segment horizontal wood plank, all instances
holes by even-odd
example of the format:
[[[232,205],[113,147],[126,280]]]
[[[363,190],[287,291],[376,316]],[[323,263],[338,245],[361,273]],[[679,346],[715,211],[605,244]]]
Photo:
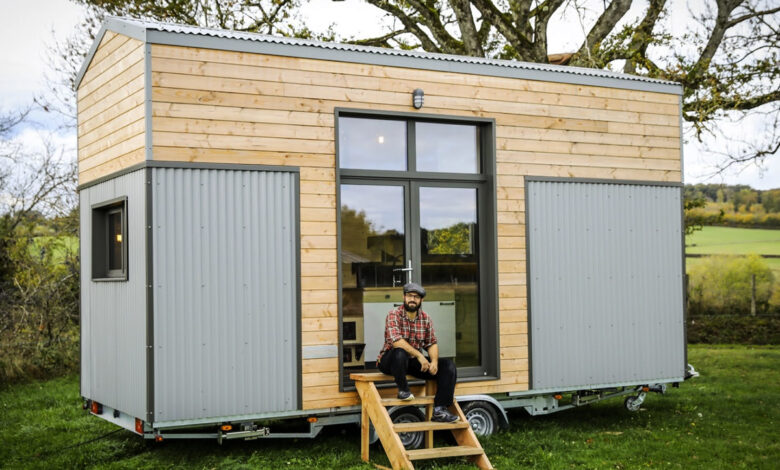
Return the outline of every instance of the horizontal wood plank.
[[[260,55],[256,54],[184,47],[159,45],[153,45],[151,55],[155,58],[166,58],[267,67],[275,67],[296,70],[321,71],[330,72],[335,69],[342,73],[359,76],[382,77],[437,83],[459,84],[474,87],[515,89],[539,92],[548,92],[568,94],[579,96],[592,96],[671,104],[680,103],[677,95],[581,85],[577,85],[470,74],[466,74],[364,64],[357,64],[298,58]]]
[[[295,152],[285,152],[229,149],[210,149],[189,147],[168,147],[155,144],[153,152],[156,160],[222,163],[255,164],[260,165],[334,167],[334,155],[324,154],[311,154]]]
[[[410,93],[415,87],[422,86],[418,81],[412,82],[394,78],[346,74],[334,67],[338,72],[278,68],[243,64],[234,64],[155,57],[152,64],[153,71],[160,76],[177,75],[188,75],[227,79],[293,83],[307,85],[321,85],[330,87]],[[530,91],[514,88],[495,88],[487,86],[477,87],[461,84],[433,82],[424,83],[427,96],[451,96],[478,100],[482,99],[582,107],[590,109],[606,109],[645,112],[661,114],[676,114],[679,110],[678,103],[665,104],[634,100],[575,95],[545,91]]]
[[[334,372],[338,372],[339,368],[339,362],[338,358],[320,358],[318,359],[306,359],[302,360],[302,373]]]

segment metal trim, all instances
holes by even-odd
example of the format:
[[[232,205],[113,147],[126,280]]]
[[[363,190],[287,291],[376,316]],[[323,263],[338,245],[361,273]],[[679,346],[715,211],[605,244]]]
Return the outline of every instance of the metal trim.
[[[343,353],[343,314],[342,310],[343,300],[342,265],[341,261],[342,249],[341,216],[341,202],[340,195],[341,177],[339,169],[340,143],[339,134],[340,136],[339,119],[342,108],[335,107],[334,110],[334,127],[335,153],[334,157],[335,187],[337,242],[337,332],[336,356],[338,365],[339,392],[343,392],[347,391],[344,378]]]
[[[153,287],[154,283],[153,276],[153,214],[153,169],[148,166],[145,170],[146,198],[146,212],[145,216],[146,236],[146,285],[147,289],[146,300],[146,366],[147,374],[146,378],[147,394],[147,410],[146,421],[150,423],[154,422],[155,401],[154,358],[154,292]]]
[[[152,78],[152,69],[151,44],[145,41],[144,52],[145,72],[144,83],[145,127],[145,156],[146,160],[153,160],[153,134],[152,121],[153,117]]]
[[[685,242],[686,230],[685,232],[684,191],[685,176],[684,169],[684,150],[683,127],[683,98],[681,94],[679,100],[680,114],[679,118],[680,146],[680,165],[681,181],[682,185],[681,190],[681,227],[682,249],[682,270],[683,296],[683,331],[684,359],[683,370],[686,370],[688,362],[687,337],[688,303],[688,286],[686,269]]]
[[[82,66],[76,76],[75,87],[78,90],[82,81],[105,34],[109,30],[149,44],[147,37],[148,28],[134,24],[120,18],[112,17],[106,18],[93,43],[86,55]]]
[[[375,178],[384,180],[393,179],[408,179],[413,172],[415,180],[422,181],[428,181],[432,182],[457,180],[466,182],[481,183],[487,182],[488,177],[483,174],[459,173],[418,172],[410,170],[406,171],[349,169],[340,169],[341,175],[350,178]]]
[[[528,384],[529,390],[533,390],[533,362],[532,358],[533,344],[533,336],[531,306],[532,306],[531,291],[531,284],[532,280],[531,275],[529,224],[529,199],[528,184],[531,180],[529,176],[525,174],[524,179],[524,194],[525,240],[526,260],[525,258],[526,270],[526,306],[527,338]]]
[[[113,179],[118,178],[127,174],[146,168],[146,162],[142,162],[128,167],[111,174],[90,181],[86,183],[80,185],[76,187],[77,193],[81,191]]]
[[[90,280],[93,282],[125,282],[129,281],[129,236],[128,231],[129,225],[128,200],[128,196],[121,196],[90,205],[90,223],[92,230],[92,252],[90,272]],[[100,257],[96,256],[95,249],[95,211],[108,211],[111,205],[121,207],[122,223],[122,229],[125,242],[122,247],[123,263],[123,268],[120,275],[110,275],[109,269],[106,266],[99,271],[104,274],[102,277],[95,277],[96,268],[96,263],[103,265],[108,265],[108,253],[101,253]]]
[[[642,382],[638,381],[626,382],[619,382],[595,384],[584,384],[576,386],[568,386],[561,388],[530,389],[525,391],[509,392],[505,393],[510,397],[529,396],[541,396],[550,393],[561,393],[576,392],[584,390],[596,390],[620,387],[632,387],[665,383],[683,382],[685,378],[679,377],[669,377],[671,378],[652,379]]]
[[[108,200],[93,204],[90,207],[92,210],[104,208],[104,207],[118,204],[119,203],[127,203],[127,196],[119,196]]]
[[[622,76],[595,69],[585,69],[547,66],[544,70],[540,65],[514,61],[502,61],[451,55],[405,51],[353,46],[349,49],[339,43],[282,43],[280,38],[258,36],[257,39],[210,36],[200,32],[178,32],[153,29],[155,25],[144,26],[148,31],[147,39],[149,43],[158,44],[263,54],[343,62],[491,76],[582,85],[676,94],[682,94],[682,88],[679,84],[629,76]]]
[[[347,117],[374,117],[378,119],[397,118],[405,120],[412,119],[419,121],[423,121],[441,123],[472,123],[486,124],[491,122],[495,122],[495,118],[487,118],[475,116],[441,115],[437,114],[407,111],[387,111],[371,109],[352,108],[342,107],[334,107],[336,117],[342,116]]]
[[[493,336],[497,340],[493,347],[494,355],[493,374],[490,374],[490,367],[488,367],[488,375],[495,376],[497,380],[501,378],[501,367],[500,346],[501,342],[500,321],[498,250],[497,183],[497,147],[496,143],[497,135],[497,126],[495,118],[490,118],[487,124],[479,129],[487,129],[489,135],[481,136],[481,145],[485,146],[483,154],[491,159],[490,166],[484,160],[480,162],[483,166],[483,173],[489,177],[485,185],[489,194],[485,196],[485,201],[489,201],[493,206],[486,209],[486,224],[493,233],[488,237],[490,242],[484,251],[492,255],[489,259],[493,266],[480,267],[480,275],[489,269],[487,283],[492,291],[492,295],[488,298],[486,297],[488,312],[492,312],[488,320],[493,322]]]
[[[671,187],[683,187],[683,183],[645,180],[610,179],[587,178],[567,177],[549,177],[543,176],[525,175],[524,177],[527,181],[550,182],[567,182],[586,183],[607,184],[630,185],[658,186]]]
[[[300,172],[293,172],[292,176],[294,188],[293,189],[294,200],[295,238],[294,247],[296,260],[295,263],[296,276],[296,332],[297,336],[296,353],[296,358],[298,367],[297,376],[297,402],[295,406],[296,409],[301,409],[303,404],[303,399],[302,334],[302,303],[301,280],[301,252],[300,209]]]
[[[300,173],[300,168],[296,166],[287,166],[252,164],[205,163],[197,162],[186,162],[170,161],[148,160],[136,164],[108,175],[101,177],[78,186],[77,191],[83,190],[104,182],[111,180],[132,172],[147,168],[171,168],[194,169],[206,169],[227,170],[250,171],[289,172]]]
[[[85,57],[84,61],[76,76],[75,85],[75,89],[78,90],[83,79],[101,42],[106,33],[109,29],[109,23],[107,20],[101,27]]]

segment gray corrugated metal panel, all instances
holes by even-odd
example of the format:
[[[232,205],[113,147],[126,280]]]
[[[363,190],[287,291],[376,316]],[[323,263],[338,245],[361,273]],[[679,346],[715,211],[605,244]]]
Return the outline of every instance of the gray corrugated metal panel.
[[[153,168],[153,243],[155,251],[154,281],[155,420],[162,422],[291,410],[297,409],[298,369],[297,295],[296,210],[295,173],[281,172],[168,168]]]
[[[146,40],[155,43],[288,56],[381,65],[416,68],[451,72],[475,74],[631,89],[655,92],[682,94],[681,86],[677,83],[597,69],[552,65],[444,54],[323,42],[273,36],[125,18],[110,18],[107,22],[108,28],[129,28],[147,31]]]
[[[684,352],[682,301],[680,190],[676,187],[641,185],[543,181],[528,181],[529,265],[533,390],[572,387],[594,387],[609,383],[639,383],[661,381],[681,377]]]
[[[81,343],[81,383],[84,396],[137,417],[145,417],[145,389],[146,385],[145,342],[146,325],[144,297],[146,240],[144,231],[145,189],[143,171],[137,171],[80,191],[81,271],[81,320],[83,324]],[[127,197],[128,281],[98,282],[92,281],[92,226],[92,205],[120,197]]]

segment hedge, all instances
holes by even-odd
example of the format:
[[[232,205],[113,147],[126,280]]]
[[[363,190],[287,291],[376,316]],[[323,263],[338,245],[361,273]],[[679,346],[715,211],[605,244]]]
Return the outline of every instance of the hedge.
[[[687,319],[687,337],[688,343],[725,344],[780,345],[780,316],[748,316],[726,315],[710,315],[706,316],[692,316]]]

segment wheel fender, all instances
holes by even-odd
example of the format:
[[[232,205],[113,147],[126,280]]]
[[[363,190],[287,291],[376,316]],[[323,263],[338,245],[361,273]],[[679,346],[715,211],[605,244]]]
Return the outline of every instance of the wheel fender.
[[[508,417],[504,408],[499,401],[492,397],[487,395],[465,395],[456,397],[458,403],[465,403],[477,401],[484,401],[494,406],[499,412],[499,423],[500,427],[506,429],[509,425]]]

